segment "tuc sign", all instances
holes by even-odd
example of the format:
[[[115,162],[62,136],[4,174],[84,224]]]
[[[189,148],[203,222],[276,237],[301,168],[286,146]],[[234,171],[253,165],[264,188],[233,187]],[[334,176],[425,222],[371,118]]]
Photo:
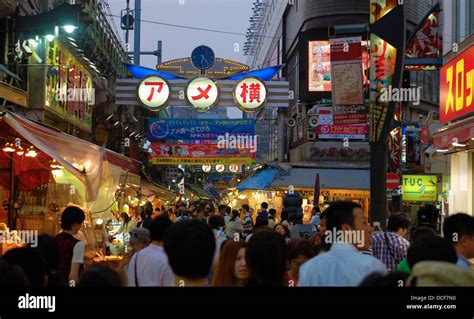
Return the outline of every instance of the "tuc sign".
[[[474,112],[474,45],[473,45],[441,68],[440,73],[440,122],[443,123],[447,122],[468,114]]]
[[[437,179],[438,179],[436,175],[403,175],[402,180],[403,191],[402,200],[407,201],[414,201],[437,202]]]

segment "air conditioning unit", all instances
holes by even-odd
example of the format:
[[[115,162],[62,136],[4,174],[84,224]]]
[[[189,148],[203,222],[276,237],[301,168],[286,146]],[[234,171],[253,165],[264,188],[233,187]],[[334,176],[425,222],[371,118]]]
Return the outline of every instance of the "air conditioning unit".
[[[307,135],[307,140],[310,141],[315,141],[316,139],[316,133],[312,132],[308,132]]]
[[[301,103],[298,103],[297,106],[297,118],[300,118],[304,116],[302,115],[306,115],[306,105]]]

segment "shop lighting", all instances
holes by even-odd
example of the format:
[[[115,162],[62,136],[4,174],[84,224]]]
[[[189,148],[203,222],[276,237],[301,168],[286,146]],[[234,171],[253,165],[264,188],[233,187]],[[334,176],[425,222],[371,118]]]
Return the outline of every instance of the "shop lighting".
[[[15,152],[15,148],[13,148],[13,144],[11,143],[6,143],[3,149],[1,149],[5,152]]]
[[[20,146],[16,153],[20,156],[24,154],[24,149]]]
[[[46,40],[50,42],[54,40],[55,38],[55,36],[50,34],[49,34],[45,36]]]
[[[24,155],[27,157],[31,157],[33,158],[37,156],[39,154],[32,148],[34,147],[30,147],[28,150],[28,152]]]
[[[87,161],[84,166],[84,168],[85,170],[89,170],[91,167],[91,162]]]
[[[456,142],[454,142],[453,141],[452,146],[457,147],[464,147],[467,145],[465,144],[460,143]]]
[[[70,34],[74,32],[74,30],[78,27],[71,25],[66,25],[64,26],[63,27],[63,28],[66,32]]]
[[[243,194],[239,194],[241,195],[238,195],[238,198],[243,200],[244,199],[247,197]]]
[[[449,152],[449,149],[437,149],[436,152],[442,153]]]
[[[102,225],[103,223],[103,219],[99,218],[98,220],[97,218],[96,225]]]

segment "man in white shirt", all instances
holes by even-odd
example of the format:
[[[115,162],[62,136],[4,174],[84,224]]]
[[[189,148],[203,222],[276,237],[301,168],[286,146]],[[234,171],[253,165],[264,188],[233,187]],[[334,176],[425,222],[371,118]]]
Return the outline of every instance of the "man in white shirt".
[[[360,284],[365,277],[375,272],[385,274],[387,270],[384,264],[377,259],[371,256],[362,254],[360,251],[366,250],[370,245],[370,239],[372,228],[365,217],[360,205],[352,202],[335,202],[326,210],[327,216],[327,228],[325,241],[332,244],[331,248],[328,252],[312,258],[301,266],[300,271],[299,286],[356,286]]]
[[[134,254],[130,262],[127,273],[128,286],[156,286],[174,286],[174,278],[173,273],[169,264],[167,256],[163,248],[163,241],[164,233],[172,223],[166,216],[158,216],[151,222],[150,229],[150,235],[151,243],[145,248]]]

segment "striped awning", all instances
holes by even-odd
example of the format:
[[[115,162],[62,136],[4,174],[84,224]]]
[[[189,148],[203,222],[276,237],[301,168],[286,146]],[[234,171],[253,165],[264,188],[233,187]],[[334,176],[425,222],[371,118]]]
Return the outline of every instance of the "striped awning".
[[[288,107],[289,101],[289,82],[285,81],[263,81],[268,90],[266,101],[263,106],[266,107]],[[137,90],[140,79],[118,79],[116,83],[116,105],[141,105],[138,99]],[[167,103],[168,106],[181,107],[190,107],[191,105],[183,98],[183,94],[190,79],[174,79],[168,81],[171,91],[171,96]],[[235,80],[217,80],[216,82],[219,89],[219,102],[217,106],[226,107],[232,107],[236,106],[233,96],[233,91],[237,81]]]

